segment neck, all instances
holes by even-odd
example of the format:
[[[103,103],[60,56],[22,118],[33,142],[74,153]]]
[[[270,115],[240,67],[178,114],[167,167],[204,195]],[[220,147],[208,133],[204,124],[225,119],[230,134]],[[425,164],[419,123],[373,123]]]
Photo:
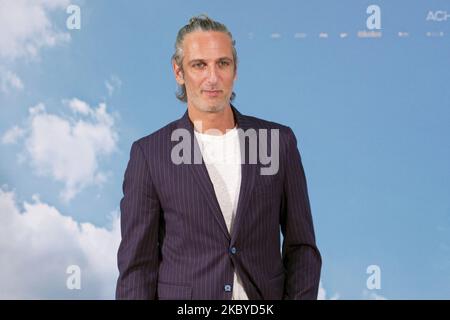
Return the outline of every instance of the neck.
[[[211,131],[207,133],[220,134],[225,134],[229,130],[233,129],[235,125],[234,116],[232,109],[230,105],[226,106],[223,110],[216,112],[207,112],[201,111],[194,107],[188,104],[188,114],[190,119],[193,123],[196,131],[202,133],[209,130]]]

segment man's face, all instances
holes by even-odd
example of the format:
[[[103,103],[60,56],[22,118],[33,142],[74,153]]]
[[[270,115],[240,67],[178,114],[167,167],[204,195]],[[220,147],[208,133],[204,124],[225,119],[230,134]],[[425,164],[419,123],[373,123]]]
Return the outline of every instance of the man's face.
[[[206,32],[201,31],[191,33],[185,36],[182,46],[183,50],[183,70],[173,62],[174,74],[179,85],[185,84],[187,96],[188,104],[202,112],[218,112],[229,105],[230,99],[233,89],[233,84],[236,78],[235,63],[232,52],[232,41],[226,33],[210,31]]]

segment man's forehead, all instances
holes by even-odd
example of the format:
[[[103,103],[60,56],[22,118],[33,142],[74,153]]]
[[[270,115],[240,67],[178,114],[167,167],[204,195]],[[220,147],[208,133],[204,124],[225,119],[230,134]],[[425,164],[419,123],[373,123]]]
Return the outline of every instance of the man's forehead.
[[[232,58],[232,41],[230,37],[225,33],[221,32],[205,31],[197,31],[189,34],[185,36],[183,43],[183,51],[187,54],[191,53],[196,54],[212,55],[220,53],[220,56],[226,56],[230,55],[230,58]]]

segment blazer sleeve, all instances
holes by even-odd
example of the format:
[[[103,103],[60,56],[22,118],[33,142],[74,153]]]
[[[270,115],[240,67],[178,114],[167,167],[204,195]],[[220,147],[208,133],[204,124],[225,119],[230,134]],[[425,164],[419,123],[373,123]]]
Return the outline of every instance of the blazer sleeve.
[[[125,173],[123,184],[123,197],[120,202],[121,218],[121,241],[118,252],[118,260],[119,276],[116,289],[116,299],[155,299],[159,261],[158,232],[161,207],[151,178],[150,171],[139,142],[134,142],[131,148],[130,157]]]
[[[297,148],[297,141],[294,134],[290,128],[288,129],[285,157],[284,188],[281,213],[281,228],[284,239],[282,249],[283,262],[286,272],[284,295],[284,299],[317,299],[321,267],[322,262],[320,253],[315,242],[315,236],[309,200],[305,175],[301,160],[300,154]]]

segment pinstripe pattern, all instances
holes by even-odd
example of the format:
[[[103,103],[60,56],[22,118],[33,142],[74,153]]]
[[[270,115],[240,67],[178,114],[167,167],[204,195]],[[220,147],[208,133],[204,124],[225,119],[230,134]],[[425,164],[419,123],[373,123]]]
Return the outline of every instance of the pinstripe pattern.
[[[234,268],[239,275],[249,299],[316,299],[321,269],[321,257],[316,245],[305,177],[295,136],[289,127],[240,114],[236,109],[232,107],[238,127],[244,129],[280,129],[280,169],[276,175],[260,175],[261,164],[248,164],[248,144],[241,138],[241,144],[245,143],[247,161],[242,166],[242,178],[235,223],[230,236],[228,231],[204,163],[174,165],[170,158],[172,147],[179,142],[170,141],[173,130],[181,127],[190,131],[192,139],[192,151],[198,147],[187,111],[182,118],[133,143],[123,183],[124,195],[120,203],[122,240],[118,252],[118,265],[120,274],[117,282],[116,299],[231,299],[232,292],[225,290],[225,285],[232,285]],[[284,236],[281,255],[280,250],[280,225]],[[236,254],[229,252],[232,247],[236,248]],[[268,145],[270,150],[270,134]]]

